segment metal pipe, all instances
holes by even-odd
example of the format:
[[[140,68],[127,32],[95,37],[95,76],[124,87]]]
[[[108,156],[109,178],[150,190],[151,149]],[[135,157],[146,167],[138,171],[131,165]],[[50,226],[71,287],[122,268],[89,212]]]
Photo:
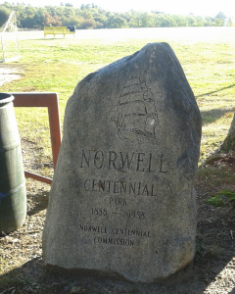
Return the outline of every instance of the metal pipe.
[[[45,183],[50,184],[52,183],[52,179],[47,177],[45,177],[32,173],[25,171],[25,177],[29,178],[33,178],[34,179]]]
[[[48,107],[48,112],[50,129],[51,137],[51,142],[53,158],[53,163],[55,169],[58,157],[62,139],[61,137],[60,122],[59,104],[58,101],[57,94],[53,96],[51,96],[51,103]]]

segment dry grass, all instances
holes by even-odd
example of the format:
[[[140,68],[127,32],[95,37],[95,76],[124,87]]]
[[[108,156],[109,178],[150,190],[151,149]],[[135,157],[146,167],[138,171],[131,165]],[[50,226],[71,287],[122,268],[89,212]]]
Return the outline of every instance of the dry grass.
[[[201,162],[205,161],[222,143],[228,131],[235,107],[234,102],[234,36],[230,35],[226,39],[222,32],[212,41],[203,40],[191,41],[182,35],[179,40],[174,36],[169,34],[154,38],[129,40],[107,42],[103,39],[94,40],[33,40],[21,41],[21,47],[22,59],[15,63],[3,66],[23,68],[25,73],[20,80],[9,83],[2,87],[2,91],[11,92],[37,91],[41,92],[45,91],[58,92],[60,99],[60,108],[62,120],[67,99],[71,95],[76,83],[90,72],[125,55],[132,54],[148,42],[163,41],[169,42],[175,51],[183,67],[190,84],[194,92],[202,114],[203,122],[203,133],[201,151]],[[218,210],[204,202],[215,192],[224,189],[235,192],[235,178],[233,166],[216,161],[211,164],[202,165],[199,171],[196,186],[198,191],[199,231],[198,249],[196,258],[200,261],[198,266],[199,276],[202,272],[202,280],[196,280],[179,293],[217,293],[222,293],[223,287],[233,289],[233,278],[235,271],[235,262],[232,258],[234,254],[229,236],[231,230],[235,235],[235,216],[231,206]],[[0,291],[13,288],[9,293],[15,290],[14,294],[23,293],[70,293],[70,287],[66,291],[63,283],[54,278],[48,281],[46,291],[43,283],[37,288],[39,284],[38,280],[41,272],[37,274],[40,268],[42,255],[41,238],[49,190],[49,186],[27,179],[28,214],[25,225],[15,232],[0,238]],[[47,112],[43,109],[17,109],[16,113],[22,140],[22,146],[25,168],[29,171],[35,172],[47,176],[53,176],[52,163]],[[99,291],[93,291],[87,286],[82,285],[87,293],[112,293],[112,289],[100,284]],[[214,275],[209,271],[214,267],[213,262],[216,266],[221,255],[225,259],[220,262],[220,268]],[[223,264],[226,279],[215,280],[215,276],[219,277]],[[206,279],[211,283],[209,291],[205,290],[207,286],[203,284]],[[154,293],[168,294],[172,292],[163,289]],[[28,267],[28,271],[22,270],[27,262],[33,262]],[[34,259],[39,260],[39,266],[34,269]],[[135,289],[132,293],[141,293]],[[193,292],[193,287],[199,292]],[[231,269],[231,274],[226,273]],[[59,284],[53,286],[53,282]],[[223,218],[224,223],[220,222]]]
[[[78,81],[91,72],[124,56],[132,54],[150,42],[167,42],[171,45],[182,65],[188,80],[194,92],[202,114],[203,122],[203,133],[201,151],[201,161],[208,157],[213,151],[221,145],[228,131],[234,109],[234,81],[235,69],[234,48],[235,42],[233,30],[226,28],[207,28],[177,29],[141,29],[137,39],[137,30],[113,30],[105,32],[85,32],[82,40],[83,32],[77,32],[77,39],[50,39],[24,40],[20,42],[22,58],[17,62],[5,65],[17,67],[25,72],[21,79],[4,85],[1,91],[10,92],[22,92],[35,91],[42,92],[49,91],[58,93],[60,101],[61,125],[63,124],[64,112],[67,100],[71,95]],[[50,164],[51,158],[48,119],[46,109],[16,109],[17,120],[22,138],[35,142],[39,148],[43,148],[40,153],[43,158],[43,163]],[[125,32],[136,39],[129,39],[124,36]],[[101,37],[96,39],[88,38],[90,34],[93,38],[96,34]],[[50,172],[45,170],[43,174],[51,176]]]

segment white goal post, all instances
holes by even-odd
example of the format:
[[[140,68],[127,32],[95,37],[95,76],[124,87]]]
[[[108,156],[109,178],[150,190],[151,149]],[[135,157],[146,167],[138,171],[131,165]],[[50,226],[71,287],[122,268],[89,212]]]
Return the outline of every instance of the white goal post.
[[[1,43],[2,51],[0,55],[0,62],[14,61],[20,58],[20,50],[18,36],[17,27],[16,16],[14,11],[12,11],[7,21],[3,26],[3,30],[1,34]]]

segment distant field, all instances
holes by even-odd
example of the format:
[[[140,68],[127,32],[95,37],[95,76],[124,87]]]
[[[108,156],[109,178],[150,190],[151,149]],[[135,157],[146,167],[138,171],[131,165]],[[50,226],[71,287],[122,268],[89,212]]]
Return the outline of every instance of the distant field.
[[[77,30],[75,37],[82,40],[87,39],[102,39],[115,40],[138,39],[150,39],[163,38],[169,41],[181,41],[179,40],[190,42],[217,42],[218,40],[227,42],[229,38],[235,38],[235,29],[230,27],[189,27],[187,28],[147,28],[117,29],[108,29],[86,30]],[[44,38],[43,31],[19,31],[19,39],[22,40],[33,39],[37,39]],[[65,38],[75,38],[72,36],[68,36]],[[58,34],[57,38],[62,38]],[[48,35],[47,38],[51,38]]]
[[[60,99],[61,122],[62,124],[66,102],[71,95],[77,83],[88,74],[124,56],[132,54],[149,42],[168,42],[172,47],[181,63],[187,78],[197,99],[203,118],[203,132],[201,152],[201,160],[205,158],[222,143],[227,133],[235,108],[234,100],[235,86],[235,28],[160,28],[142,29],[80,30],[76,32],[76,37],[68,36],[64,39],[60,37],[43,39],[43,31],[20,32],[19,35],[22,58],[17,62],[0,65],[6,67],[14,66],[25,70],[21,79],[4,85],[1,90],[7,92],[29,92],[33,91],[42,92],[58,92]],[[37,143],[38,147],[43,149],[42,154],[44,162],[51,160],[47,113],[44,109],[38,110],[30,109],[16,109],[16,113],[21,136]]]

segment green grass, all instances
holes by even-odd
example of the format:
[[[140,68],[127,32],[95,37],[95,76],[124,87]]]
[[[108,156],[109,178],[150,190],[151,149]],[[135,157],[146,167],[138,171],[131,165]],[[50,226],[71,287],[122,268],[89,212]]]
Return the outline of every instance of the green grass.
[[[90,40],[68,39],[42,39],[21,41],[20,45],[22,58],[17,62],[11,64],[24,69],[24,73],[21,79],[4,85],[1,90],[7,92],[28,92],[32,91],[45,92],[57,92],[59,96],[61,119],[61,125],[63,122],[64,112],[67,100],[72,94],[77,83],[88,74],[106,65],[127,55],[132,54],[150,42],[166,41],[171,45],[179,59],[194,93],[201,111],[203,120],[203,131],[201,151],[201,161],[208,157],[224,140],[230,125],[235,107],[234,102],[234,95],[235,85],[234,78],[235,74],[234,45],[233,36],[221,42],[219,38],[212,42],[195,42],[189,43],[187,39],[178,42],[174,39],[128,40],[119,42],[115,41],[107,41],[103,39]],[[16,114],[21,136],[37,142],[39,147],[43,147],[42,156],[50,160],[51,156],[49,136],[49,129],[47,111],[43,109],[21,109],[16,109]]]
[[[209,167],[202,165],[204,166],[200,166],[200,167],[197,174],[197,179],[198,183],[203,182],[206,187],[209,188],[218,187],[222,187],[226,185],[234,185],[235,179],[235,174],[226,166],[207,166]]]
[[[206,200],[207,203],[214,206],[219,207],[221,207],[227,205],[232,202],[233,203],[234,203],[235,197],[235,193],[232,192],[227,190],[222,190],[213,194],[213,197],[210,198]]]
[[[234,80],[235,72],[235,50],[234,37],[221,41],[219,37],[213,42],[195,42],[189,43],[187,39],[182,39],[178,42],[174,39],[128,40],[120,42],[115,41],[97,40],[61,39],[45,39],[21,41],[20,45],[22,58],[16,62],[7,63],[2,66],[14,66],[24,70],[22,78],[7,84],[1,87],[1,92],[58,92],[59,100],[62,126],[64,117],[64,113],[67,100],[71,96],[76,85],[80,80],[90,73],[108,64],[125,56],[132,54],[150,42],[166,41],[172,46],[183,68],[192,89],[196,97],[203,118],[203,130],[200,161],[204,160],[215,150],[219,147],[228,132],[235,108],[234,101],[235,84]],[[45,163],[52,160],[49,136],[48,114],[46,109],[16,108],[15,110],[21,137],[36,142],[38,148],[43,148],[37,153],[38,160]],[[197,180],[203,183],[206,187],[219,186],[226,184],[233,185],[235,181],[235,175],[224,166],[218,167],[210,166],[206,168],[202,166],[199,170]],[[202,263],[205,254],[215,256],[221,253],[219,246],[211,247],[205,247],[200,237],[197,241],[197,252],[196,259],[198,263]],[[10,285],[15,278],[15,274],[6,259],[0,258],[0,271],[2,278],[1,282]],[[223,206],[226,201],[231,201],[227,194],[213,194],[207,203],[217,206]],[[46,176],[51,176],[50,168],[43,168],[39,173]],[[10,276],[6,275],[8,272],[12,272]]]

